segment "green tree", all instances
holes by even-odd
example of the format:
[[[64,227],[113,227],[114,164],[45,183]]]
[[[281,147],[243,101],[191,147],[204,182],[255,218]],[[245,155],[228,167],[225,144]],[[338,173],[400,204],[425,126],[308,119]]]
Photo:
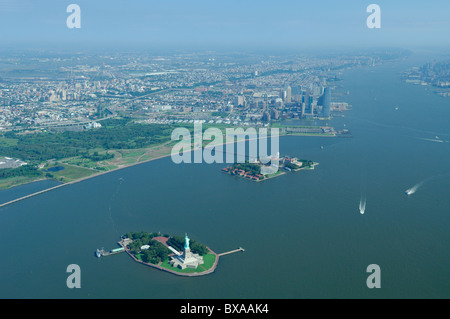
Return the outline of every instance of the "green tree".
[[[201,256],[202,256],[208,253],[209,251],[207,247],[203,244],[202,244],[195,242],[191,245],[191,251],[200,255]]]

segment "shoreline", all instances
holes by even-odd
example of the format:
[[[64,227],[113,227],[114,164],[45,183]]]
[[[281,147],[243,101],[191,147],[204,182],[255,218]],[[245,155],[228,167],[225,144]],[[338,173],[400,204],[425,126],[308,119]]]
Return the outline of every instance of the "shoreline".
[[[0,204],[0,208],[31,197],[65,186],[70,185],[77,183],[106,174],[124,169],[130,167],[141,164],[149,162],[170,156],[172,154],[167,154],[169,155],[164,155],[147,160],[140,162],[131,164],[121,167],[116,168],[108,171],[102,172],[85,177],[72,181],[60,184],[31,194],[26,195],[10,201]],[[38,181],[49,180],[53,180],[44,178],[28,183],[20,184],[13,187],[29,184]]]
[[[169,154],[163,155],[153,158],[139,162],[130,164],[103,172],[95,174],[72,181],[66,183],[62,182],[62,184],[52,187],[30,194],[26,195],[10,201],[0,204],[0,208],[1,208],[14,203],[49,191],[65,186],[70,185],[103,175],[137,165],[146,163],[171,156],[170,151]],[[249,140],[247,139],[227,143],[223,143],[211,146],[214,147],[219,146],[223,146],[227,144],[242,142]],[[53,180],[51,179],[43,178],[38,180],[27,183],[19,184],[12,187],[10,189],[17,186],[26,185],[38,181],[49,180]],[[188,152],[192,152],[200,149],[201,148],[196,148],[188,151]],[[202,145],[202,151],[204,148]]]
[[[127,168],[146,163],[171,156],[171,152],[170,154],[163,155],[136,163],[134,163],[106,171],[95,174],[72,181],[60,184],[40,191],[17,198],[0,204],[0,208],[4,207],[9,205],[26,199],[59,188],[77,183],[93,178],[106,174],[117,171]],[[226,142],[220,143],[216,145],[208,145],[204,147],[192,149],[187,152],[190,152],[196,151],[201,149],[203,151],[207,147],[214,148],[220,146],[225,146],[229,144],[249,141],[257,139],[258,141],[259,137],[251,139],[245,139],[241,140],[237,139],[232,142]],[[53,179],[42,178],[28,183],[19,184],[14,186],[9,189],[19,186],[28,184],[39,181],[48,180],[55,180]],[[305,135],[287,134],[283,134],[278,137],[287,136],[307,136]],[[327,135],[323,137],[337,137],[333,136]],[[319,135],[311,135],[313,136],[320,137]],[[269,139],[270,135],[265,138]],[[278,176],[272,176],[277,177]]]

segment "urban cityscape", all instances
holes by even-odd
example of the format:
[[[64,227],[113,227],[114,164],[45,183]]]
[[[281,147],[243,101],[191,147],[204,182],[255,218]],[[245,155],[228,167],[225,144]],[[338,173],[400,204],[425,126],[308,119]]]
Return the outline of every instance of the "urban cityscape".
[[[332,111],[341,112],[348,108],[348,104],[338,99],[342,92],[335,92],[332,103],[331,93],[339,84],[339,71],[358,66],[375,65],[381,62],[381,57],[362,55],[316,58],[297,56],[289,57],[235,56],[212,52],[203,54],[179,54],[162,57],[139,55],[92,56],[84,55],[64,57],[3,57],[0,62],[4,67],[0,84],[0,130],[21,129],[40,130],[74,126],[88,128],[101,127],[99,120],[116,116],[129,116],[146,123],[171,123],[204,120],[209,122],[239,125],[262,125],[278,119],[330,119]],[[41,69],[47,70],[44,77]]]

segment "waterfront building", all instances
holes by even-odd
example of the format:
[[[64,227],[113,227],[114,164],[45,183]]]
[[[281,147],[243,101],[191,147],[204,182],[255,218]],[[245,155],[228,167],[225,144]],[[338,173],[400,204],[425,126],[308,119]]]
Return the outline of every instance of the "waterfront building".
[[[328,118],[331,116],[331,97],[330,90],[328,87],[324,89],[324,92],[322,98],[322,113],[323,117]]]

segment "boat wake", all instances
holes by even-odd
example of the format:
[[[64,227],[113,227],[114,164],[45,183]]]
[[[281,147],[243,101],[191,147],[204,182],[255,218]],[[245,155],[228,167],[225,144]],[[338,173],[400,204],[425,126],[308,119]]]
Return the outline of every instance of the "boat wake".
[[[411,188],[406,190],[405,193],[406,194],[409,196],[413,194],[423,185],[426,180],[425,180],[415,185]]]
[[[427,138],[418,138],[418,139],[426,141],[441,143],[445,143],[444,142],[448,143],[449,141],[444,140],[437,138],[433,139]]]
[[[365,197],[361,197],[359,205],[359,209],[361,214],[364,214],[366,207],[366,199]]]
[[[443,174],[435,175],[427,178],[418,183],[412,187],[406,190],[405,193],[408,196],[413,194],[421,187],[426,183],[427,183],[432,180],[434,180],[440,178],[446,177],[450,175],[450,173],[445,173]]]
[[[434,139],[428,139],[430,140],[434,140],[432,141],[437,142],[437,140],[441,140],[441,137],[437,137],[440,136],[449,136],[449,134],[445,132],[439,132],[420,129],[415,128],[406,126],[391,125],[378,122],[363,118],[351,116],[348,116],[348,118],[353,119],[371,124],[375,126],[389,128],[399,129],[406,130],[412,132],[420,133],[421,134],[434,135],[438,138]],[[450,142],[447,140],[443,140],[443,142]],[[409,136],[411,135],[406,135]]]

